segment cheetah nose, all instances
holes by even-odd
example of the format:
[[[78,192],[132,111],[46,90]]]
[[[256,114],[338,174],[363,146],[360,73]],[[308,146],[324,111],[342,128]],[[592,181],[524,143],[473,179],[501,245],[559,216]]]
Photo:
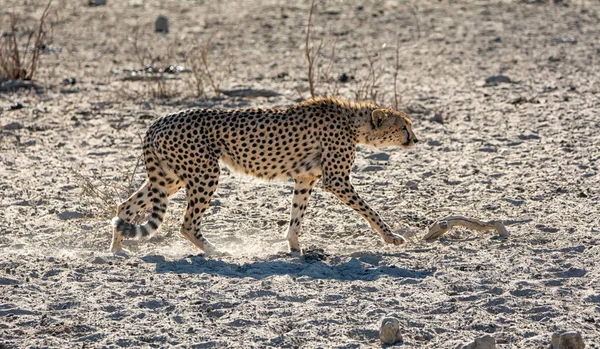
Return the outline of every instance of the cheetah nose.
[[[415,144],[419,142],[419,139],[415,138],[414,137],[413,142]]]

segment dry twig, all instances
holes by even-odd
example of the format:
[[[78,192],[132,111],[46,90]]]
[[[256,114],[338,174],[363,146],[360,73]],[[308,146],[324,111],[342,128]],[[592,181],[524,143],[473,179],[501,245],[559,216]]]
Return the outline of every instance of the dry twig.
[[[430,241],[439,237],[444,234],[455,226],[463,226],[469,229],[480,231],[496,230],[501,237],[508,237],[509,233],[502,222],[498,221],[489,221],[485,222],[474,219],[461,216],[448,216],[436,222],[431,226],[429,228],[428,233],[424,236],[424,240]]]

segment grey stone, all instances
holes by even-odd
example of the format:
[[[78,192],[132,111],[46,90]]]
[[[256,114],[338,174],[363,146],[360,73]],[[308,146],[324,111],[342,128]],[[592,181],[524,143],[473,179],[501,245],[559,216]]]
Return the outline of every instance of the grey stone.
[[[490,335],[484,335],[484,336],[476,338],[473,342],[465,345],[460,345],[456,348],[458,349],[496,349],[496,342],[495,338]]]
[[[21,283],[20,281],[15,279],[3,277],[0,277],[0,285],[17,285]]]
[[[104,258],[97,256],[90,262],[93,264],[107,264],[107,262]]]
[[[419,181],[417,180],[410,180],[405,183],[405,187],[410,190],[418,190]]]
[[[159,33],[168,33],[169,31],[169,27],[168,18],[165,16],[159,15],[161,16],[158,16],[155,22],[155,31]]]
[[[370,172],[379,171],[385,169],[385,168],[381,166],[377,166],[373,165],[375,166],[367,166],[361,169],[361,172]]]
[[[18,122],[12,122],[7,124],[2,127],[5,130],[18,130],[23,128],[24,127],[22,123]]]
[[[561,332],[563,333],[557,332],[552,335],[552,349],[585,349],[585,344],[582,337],[580,333],[575,331]]]
[[[88,4],[91,6],[101,6],[106,5],[107,1],[108,0],[89,0]]]
[[[390,157],[390,155],[386,153],[382,152],[378,153],[375,153],[368,156],[367,155],[367,159],[371,160],[382,161],[388,161]]]
[[[400,329],[400,324],[399,320],[393,317],[386,317],[382,319],[380,330],[379,333],[379,337],[382,344],[392,344],[397,343],[402,341],[402,337]]]
[[[434,122],[436,122],[442,124],[444,123],[444,121],[443,117],[441,113],[438,112],[434,114],[434,115],[430,120]]]
[[[57,214],[57,215],[59,219],[64,220],[68,220],[82,218],[84,217],[84,214],[79,212],[73,211],[65,211],[63,212]]]
[[[485,84],[487,86],[495,86],[501,83],[512,83],[511,79],[509,77],[502,75],[499,75],[495,76],[491,76],[487,78],[486,77]]]

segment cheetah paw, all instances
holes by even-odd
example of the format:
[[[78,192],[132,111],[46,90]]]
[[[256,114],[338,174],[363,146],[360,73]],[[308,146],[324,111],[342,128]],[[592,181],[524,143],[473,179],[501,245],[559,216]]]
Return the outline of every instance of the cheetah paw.
[[[406,239],[402,236],[395,234],[391,234],[389,235],[383,236],[383,240],[387,243],[392,244],[397,246],[402,245],[407,243]]]

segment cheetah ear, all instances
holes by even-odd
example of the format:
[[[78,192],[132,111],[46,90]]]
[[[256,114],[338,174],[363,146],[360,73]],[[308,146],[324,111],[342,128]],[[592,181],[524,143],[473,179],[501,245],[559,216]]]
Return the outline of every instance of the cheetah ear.
[[[384,110],[380,109],[374,109],[372,113],[372,123],[375,128],[379,128],[387,117],[387,115]]]

